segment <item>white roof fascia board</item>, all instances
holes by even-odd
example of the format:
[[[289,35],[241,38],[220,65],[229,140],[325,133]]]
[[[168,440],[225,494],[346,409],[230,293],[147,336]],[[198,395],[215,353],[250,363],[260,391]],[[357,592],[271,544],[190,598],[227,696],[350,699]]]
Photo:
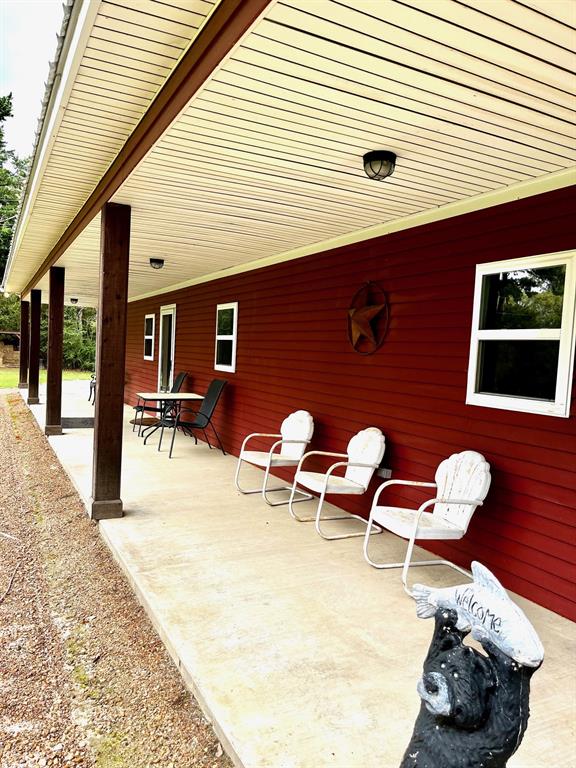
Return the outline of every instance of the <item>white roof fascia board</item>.
[[[145,293],[129,299],[129,303],[171,292],[195,285],[315,254],[397,232],[455,217],[563,188],[576,184],[576,168],[569,168],[538,178],[520,182],[505,188],[489,192],[467,199],[367,228],[348,233],[326,241],[305,246],[279,254],[225,269],[175,284],[156,291]]]
[[[50,154],[71,92],[83,57],[85,48],[101,4],[102,0],[75,0],[72,15],[78,8],[75,24],[72,18],[67,30],[67,41],[64,42],[56,72],[49,103],[32,163],[26,195],[18,221],[6,267],[3,283],[6,287],[15,254],[19,247],[28,223],[28,218],[37,195]]]

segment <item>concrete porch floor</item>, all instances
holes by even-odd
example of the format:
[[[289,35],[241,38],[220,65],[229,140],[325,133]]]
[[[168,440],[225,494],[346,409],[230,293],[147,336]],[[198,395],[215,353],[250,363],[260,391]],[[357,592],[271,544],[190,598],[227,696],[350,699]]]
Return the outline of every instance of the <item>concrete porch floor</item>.
[[[128,423],[134,412],[127,407],[122,490],[125,518],[99,522],[100,530],[172,656],[236,765],[250,768],[397,768],[409,740],[419,707],[416,685],[432,631],[432,622],[416,618],[415,605],[403,592],[398,571],[375,571],[363,561],[360,538],[328,543],[317,536],[311,524],[299,524],[291,520],[286,507],[269,508],[258,496],[241,496],[232,485],[236,459],[178,434],[173,459],[168,460],[168,443],[159,454],[156,439],[145,447]],[[531,619],[546,649],[544,665],[532,678],[531,716],[525,738],[508,768],[576,767],[576,625],[524,599],[511,595]],[[49,441],[86,502],[91,491],[92,429],[70,429]],[[91,416],[93,408],[87,402],[88,382],[64,382],[63,416]],[[433,586],[461,583],[463,577],[442,567],[417,572],[417,578]],[[390,534],[374,537],[375,554],[402,560],[405,544]],[[44,422],[44,394],[41,388],[41,405],[30,407],[41,426]],[[260,483],[262,472],[247,469],[246,482]],[[350,528],[354,522],[332,524]]]

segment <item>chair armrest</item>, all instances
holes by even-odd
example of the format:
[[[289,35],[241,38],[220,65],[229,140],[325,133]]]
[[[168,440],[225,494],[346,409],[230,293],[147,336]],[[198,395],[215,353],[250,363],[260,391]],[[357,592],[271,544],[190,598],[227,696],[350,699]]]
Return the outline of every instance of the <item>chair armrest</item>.
[[[438,497],[437,498],[431,499],[425,502],[422,506],[427,506],[433,504],[439,503],[448,504],[459,504],[468,505],[483,506],[483,500],[471,499],[466,500],[460,499],[455,499],[449,498],[449,499]]]
[[[181,418],[184,413],[189,414],[195,416],[199,413],[189,408],[179,408],[176,413],[176,417],[174,426],[176,429],[181,422],[186,423],[186,420]]]
[[[354,467],[372,469],[374,469],[379,465],[375,464],[368,464],[356,462],[351,462],[348,461],[344,462],[338,462],[330,466],[327,471],[325,475],[326,479],[325,483],[327,487],[328,480],[330,476],[336,468],[343,466],[348,468],[350,467]]]
[[[301,458],[305,458],[312,455],[319,455],[339,457],[347,457],[347,453],[341,453],[321,451],[309,451]]]
[[[347,459],[347,454],[330,452],[320,451],[311,451],[304,454],[301,459],[297,467],[296,472],[299,472],[304,461],[309,457],[313,455],[317,455],[337,457],[346,457]]]
[[[378,465],[352,462],[346,461],[338,462],[333,464],[326,470],[325,477],[325,487],[327,487],[328,483],[330,477],[337,468],[342,467],[352,467],[369,468],[373,469]],[[337,454],[330,454],[333,455],[339,455]],[[348,456],[345,453],[344,456]]]
[[[243,451],[248,441],[255,437],[277,437],[275,438],[281,437],[281,434],[265,433],[252,433],[247,435],[244,440],[242,444],[240,454]]]
[[[384,483],[379,488],[383,488],[390,485],[397,484],[409,486],[426,487],[436,487],[436,483],[432,482],[411,481],[405,480],[395,479],[384,481]]]
[[[401,485],[419,487],[427,487],[436,488],[436,483],[430,482],[412,481],[396,479],[386,481],[378,487],[373,498],[372,507],[376,507],[380,496],[384,489],[392,485]]]
[[[185,413],[189,414],[193,414],[195,417],[198,413],[199,412],[191,408],[184,407],[180,407],[178,410],[179,415]]]
[[[277,447],[286,444],[303,444],[305,445],[310,441],[306,440],[284,440],[282,439],[277,441],[270,447],[269,452],[269,462],[272,462],[272,457]]]

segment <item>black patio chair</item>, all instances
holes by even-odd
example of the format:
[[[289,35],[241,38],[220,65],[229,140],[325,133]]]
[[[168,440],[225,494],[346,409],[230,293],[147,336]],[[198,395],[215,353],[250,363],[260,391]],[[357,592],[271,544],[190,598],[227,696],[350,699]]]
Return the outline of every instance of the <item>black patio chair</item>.
[[[144,412],[149,413],[155,413],[159,414],[159,418],[165,415],[166,410],[174,407],[172,403],[161,403],[157,406],[153,406],[138,404],[134,406],[135,414],[133,422],[133,430],[134,432],[138,422],[138,415],[144,416]],[[171,393],[179,393],[183,383],[187,376],[187,372],[180,372],[176,377],[170,390]],[[146,437],[150,437],[149,433]]]
[[[199,411],[194,411],[188,408],[182,408],[178,413],[175,419],[169,455],[171,459],[176,430],[180,429],[185,433],[189,434],[194,437],[195,443],[197,445],[197,438],[193,431],[198,429],[202,430],[207,443],[211,450],[212,447],[206,431],[206,427],[210,426],[217,440],[222,453],[226,455],[218,434],[211,419],[224,387],[228,381],[225,380],[213,379],[209,386]],[[193,414],[193,419],[189,420],[186,418],[187,414]],[[165,426],[172,426],[170,423]]]

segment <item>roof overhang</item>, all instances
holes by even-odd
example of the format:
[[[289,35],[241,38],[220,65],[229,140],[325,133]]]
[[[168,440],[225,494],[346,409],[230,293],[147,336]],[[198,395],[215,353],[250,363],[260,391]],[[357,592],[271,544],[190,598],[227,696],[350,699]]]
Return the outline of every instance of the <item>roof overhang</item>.
[[[67,294],[94,305],[98,294],[99,210],[108,199],[132,206],[130,295],[133,299],[287,259],[573,184],[576,180],[574,36],[575,14],[573,3],[538,0],[473,2],[358,0],[352,3],[323,0],[223,0],[217,4],[196,0],[183,11],[177,2],[146,0],[135,11],[131,2],[83,2],[65,50],[59,95],[36,153],[35,169],[16,234],[5,289],[25,294],[33,287],[48,288],[46,272],[53,263],[66,267]],[[397,153],[395,174],[381,183],[366,178],[361,164],[364,152],[381,148]],[[160,272],[149,269],[149,256],[162,256],[166,266]]]

